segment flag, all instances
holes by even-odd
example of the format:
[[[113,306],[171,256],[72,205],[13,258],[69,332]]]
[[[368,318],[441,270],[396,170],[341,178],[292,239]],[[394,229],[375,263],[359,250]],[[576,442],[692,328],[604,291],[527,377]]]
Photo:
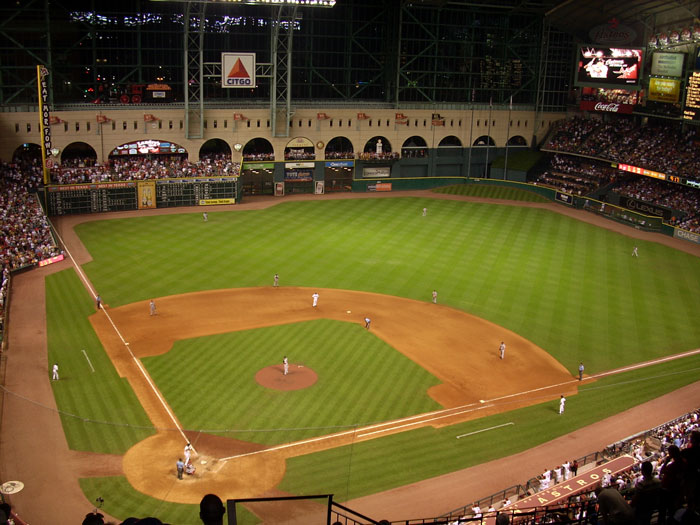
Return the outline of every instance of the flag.
[[[96,121],[99,123],[105,123],[110,121],[110,119],[105,115],[100,114],[96,115]]]
[[[247,116],[246,118],[242,113],[234,113],[233,116],[234,121],[241,121],[248,120]]]
[[[402,113],[395,113],[395,120],[399,121],[400,120],[407,120],[407,116],[406,116]]]
[[[330,116],[328,115],[324,112],[321,112],[317,113],[317,120],[321,120],[330,119]]]
[[[151,114],[144,114],[144,121],[149,122],[151,122],[159,120],[155,115]]]
[[[51,115],[49,118],[49,124],[53,125],[56,124],[62,123],[64,121],[59,117]]]
[[[366,113],[362,112],[358,113],[357,114],[357,119],[360,120],[366,120],[370,118]]]

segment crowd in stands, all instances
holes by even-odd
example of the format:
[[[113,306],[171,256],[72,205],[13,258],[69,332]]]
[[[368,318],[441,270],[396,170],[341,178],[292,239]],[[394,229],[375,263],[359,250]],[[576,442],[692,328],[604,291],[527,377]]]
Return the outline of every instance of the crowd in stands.
[[[673,225],[687,230],[700,233],[700,189],[682,186],[646,177],[636,177],[617,182],[612,190],[621,195],[652,203],[683,212],[685,214],[672,217],[668,222]]]
[[[560,155],[555,154],[550,160],[548,167],[534,180],[535,184],[552,187],[562,192],[579,195],[587,195],[592,191],[611,182],[616,178],[619,171],[604,163],[580,157]]]
[[[199,162],[190,162],[186,157],[179,155],[135,156],[113,157],[104,165],[90,162],[91,159],[72,159],[68,166],[62,165],[51,170],[50,176],[52,184],[72,184],[174,178],[218,177],[227,176],[237,176],[240,171],[240,163],[231,161],[230,156],[225,154],[202,155]]]
[[[700,166],[700,149],[697,144],[700,139],[695,128],[682,131],[678,125],[655,124],[637,125],[632,119],[618,118],[607,120],[574,118],[562,122],[543,148],[547,149],[575,153],[632,165],[667,174],[699,180]]]
[[[251,162],[270,161],[274,161],[275,159],[274,153],[243,153],[243,160],[246,161]]]
[[[43,179],[39,164],[22,162],[14,164],[0,163],[0,272],[2,280],[0,286],[0,335],[4,332],[5,317],[10,271],[35,264],[44,259],[58,255],[61,251],[55,244],[46,219],[37,199],[35,191]]]
[[[303,149],[290,149],[285,151],[285,160],[315,160],[315,153],[312,151],[307,151]]]
[[[325,156],[326,159],[354,159],[354,151],[326,151]]]
[[[358,154],[358,158],[361,160],[394,160],[399,159],[399,152],[370,152],[363,152]]]

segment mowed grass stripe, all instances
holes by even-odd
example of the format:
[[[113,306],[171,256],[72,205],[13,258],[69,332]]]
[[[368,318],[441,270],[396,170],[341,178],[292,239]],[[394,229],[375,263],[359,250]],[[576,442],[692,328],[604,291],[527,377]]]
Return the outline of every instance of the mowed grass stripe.
[[[471,196],[475,197],[534,202],[550,202],[549,200],[532,191],[504,186],[493,185],[465,184],[461,184],[438,188],[431,190],[437,193]]]
[[[87,317],[94,312],[91,298],[73,270],[65,270],[46,277],[46,295],[48,350],[49,363],[58,363],[61,380],[51,382],[69,446],[73,449],[110,453],[123,453],[135,443],[151,435],[150,422],[126,380],[119,377],[92,328]],[[96,371],[94,373],[90,367],[90,362]]]
[[[325,320],[316,321],[213,336],[178,342],[167,355],[145,358],[143,362],[185,427],[191,430],[204,429],[230,435],[234,431],[310,428],[296,432],[294,440],[328,433],[328,429],[366,424],[387,419],[393,419],[440,408],[425,393],[438,380],[356,324]],[[319,375],[318,383],[304,390],[286,392],[267,389],[253,382],[255,374],[261,368],[280,364],[284,354],[278,343],[281,336],[286,348],[295,349],[293,353],[287,352],[293,370],[298,363],[311,368]],[[261,432],[245,438],[268,444],[281,442],[279,433]],[[172,363],[189,363],[200,360],[216,367],[215,376],[205,368],[178,366]]]

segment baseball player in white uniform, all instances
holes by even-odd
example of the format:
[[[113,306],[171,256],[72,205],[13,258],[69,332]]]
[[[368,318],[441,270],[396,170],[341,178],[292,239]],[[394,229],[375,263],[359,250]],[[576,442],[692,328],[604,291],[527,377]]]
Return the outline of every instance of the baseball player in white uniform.
[[[365,320],[365,328],[369,330],[370,328],[371,319],[369,317],[365,317],[364,322]]]
[[[289,369],[289,365],[287,356],[284,356],[283,363],[283,365],[284,375],[288,375]]]
[[[566,399],[563,394],[562,396],[561,394],[559,405],[559,413],[560,415],[564,413]]]
[[[317,307],[319,296],[318,292],[315,292],[312,296],[313,301],[312,304],[313,307]]]
[[[501,342],[500,346],[499,347],[500,359],[504,359],[505,355],[506,346],[504,342]]]
[[[185,464],[186,467],[190,462],[190,457],[192,449],[191,443],[188,442],[184,448]]]
[[[58,372],[59,368],[57,363],[54,363],[53,367],[52,368],[52,380],[59,380],[59,374]]]
[[[432,302],[435,304],[437,304],[437,291],[435,290],[433,290],[432,295]]]
[[[150,314],[151,316],[156,315],[157,311],[156,310],[156,306],[154,300],[151,300],[149,305],[150,309]]]

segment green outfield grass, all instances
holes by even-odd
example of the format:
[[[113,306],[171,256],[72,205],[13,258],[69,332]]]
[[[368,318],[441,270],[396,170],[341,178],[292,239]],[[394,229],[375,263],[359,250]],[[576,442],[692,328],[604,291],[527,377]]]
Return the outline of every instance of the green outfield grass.
[[[538,344],[574,372],[579,360],[585,360],[588,371],[594,372],[700,346],[700,323],[689,323],[684,312],[700,312],[700,259],[655,243],[641,242],[546,210],[408,197],[403,198],[284,203],[267,210],[211,213],[206,224],[198,213],[82,223],[77,230],[95,260],[83,267],[105,301],[113,307],[149,298],[207,289],[270,285],[273,273],[280,273],[281,284],[363,290],[428,301],[431,289],[438,289],[441,303],[475,314],[510,329]],[[640,258],[631,257],[633,245],[639,245]],[[428,217],[421,217],[422,207],[428,207]]]
[[[432,289],[438,289],[441,303],[473,313],[508,328],[537,343],[574,372],[581,359],[590,374],[700,346],[700,325],[689,321],[688,312],[700,311],[700,260],[658,244],[638,241],[544,210],[400,196],[395,198],[283,203],[267,210],[210,213],[206,224],[197,213],[90,222],[78,226],[78,233],[95,260],[83,267],[105,302],[114,307],[136,301],[199,290],[271,285],[274,273],[279,273],[282,285],[325,287],[371,291],[428,301]],[[700,362],[696,357],[602,380],[568,401],[566,425],[547,425],[554,411],[550,403],[438,431],[426,429],[292,460],[282,488],[296,493],[333,492],[353,498],[526,449],[694,381]],[[93,302],[71,270],[47,277],[47,313],[49,317],[49,359],[60,361],[62,376],[77,379],[80,385],[53,384],[71,448],[101,451],[121,451],[151,432],[131,390],[118,377],[85,318],[93,309]],[[191,383],[210,385],[214,368],[228,366],[223,353],[229,344],[260,346],[264,358],[278,364],[281,356],[274,340],[295,336],[301,342],[308,323],[204,338],[176,344],[175,352],[145,361],[180,418],[198,429],[265,429],[267,424],[247,418],[243,427],[234,417],[223,422],[217,411],[200,411],[205,400],[188,402],[174,371],[186,366]],[[453,439],[456,434],[517,419],[517,430],[502,430],[509,440],[475,439],[480,445]],[[343,419],[329,412],[321,426],[346,425],[394,415],[363,410]],[[346,352],[375,343],[361,328],[336,341]],[[208,352],[217,365],[210,367],[183,358],[189,352]],[[236,390],[237,399],[267,395],[274,406],[288,406],[281,396]],[[288,354],[321,359],[300,342]],[[413,400],[400,408],[405,414],[420,409],[425,400]],[[87,345],[96,372],[92,374],[80,349]],[[366,396],[355,403],[363,408],[382,404]],[[120,401],[118,411],[103,386],[103,380]],[[261,356],[244,356],[248,368]],[[640,258],[630,257],[633,245],[639,246]],[[415,451],[424,444],[437,452]],[[413,462],[397,461],[410,455],[418,456]],[[80,418],[111,423],[85,424]],[[317,400],[319,405],[335,402],[324,397]],[[323,360],[319,366],[341,366]]]
[[[438,379],[357,324],[328,320],[320,320],[179,341],[168,354],[142,359],[148,371],[186,428],[203,429],[240,440],[268,444],[278,444],[346,430],[354,426],[389,420],[441,409],[427,394],[428,388],[439,383]],[[270,390],[254,382],[256,372],[266,366],[280,365],[283,355],[290,355],[291,373],[295,372],[298,362],[318,373],[319,380],[311,387],[295,391]]]
[[[504,186],[500,186],[496,184],[483,185],[477,184],[460,184],[433,189],[437,193],[468,196],[484,198],[507,200],[515,201],[549,203],[550,200],[532,191],[516,188]]]

